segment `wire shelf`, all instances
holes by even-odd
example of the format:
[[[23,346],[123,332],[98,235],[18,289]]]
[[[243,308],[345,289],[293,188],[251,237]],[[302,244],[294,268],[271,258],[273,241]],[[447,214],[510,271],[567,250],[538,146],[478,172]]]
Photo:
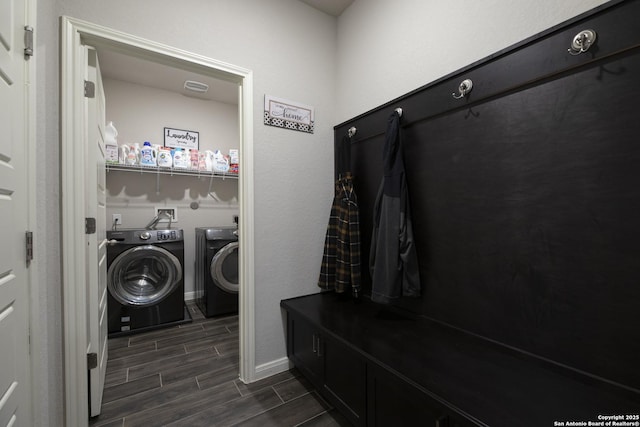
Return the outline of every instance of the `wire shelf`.
[[[106,164],[106,172],[115,171],[133,172],[175,176],[187,176],[207,178],[238,179],[238,174],[234,173],[208,172],[210,171],[193,170],[178,168],[173,168],[153,166],[137,165]]]

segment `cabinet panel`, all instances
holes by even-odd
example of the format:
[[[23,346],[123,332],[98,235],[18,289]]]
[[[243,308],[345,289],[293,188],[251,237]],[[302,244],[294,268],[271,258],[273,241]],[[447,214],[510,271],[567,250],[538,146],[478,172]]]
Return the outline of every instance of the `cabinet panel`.
[[[368,398],[368,412],[369,426],[382,427],[392,426],[397,427],[403,426],[412,427],[416,426],[435,427],[448,427],[448,418],[437,402],[412,385],[378,367],[370,367],[369,371]]]
[[[366,363],[362,356],[340,343],[325,337],[321,342],[320,350],[324,361],[324,381],[325,389],[329,394],[328,398],[334,406],[338,408],[355,425],[366,425]]]
[[[314,327],[308,322],[294,316],[289,315],[289,332],[290,336],[289,349],[290,353],[289,356],[297,367],[317,388],[321,388],[323,384],[323,365],[322,360],[318,355],[319,339],[319,335]]]
[[[343,343],[320,333],[319,329],[309,322],[299,317],[288,313],[288,343],[289,357],[305,377],[310,380],[325,398],[355,425],[366,426],[366,363],[363,357]]]

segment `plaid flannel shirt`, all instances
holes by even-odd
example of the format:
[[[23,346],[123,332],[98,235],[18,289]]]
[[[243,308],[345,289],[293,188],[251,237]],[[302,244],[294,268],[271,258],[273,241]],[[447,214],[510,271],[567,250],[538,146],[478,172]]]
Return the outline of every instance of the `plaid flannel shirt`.
[[[357,199],[353,186],[352,178],[350,173],[346,173],[343,177],[337,180],[335,186],[335,195],[331,210],[325,241],[323,257],[318,286],[324,289],[333,289],[338,293],[342,293],[350,287],[355,296],[359,294],[361,282],[359,214]]]

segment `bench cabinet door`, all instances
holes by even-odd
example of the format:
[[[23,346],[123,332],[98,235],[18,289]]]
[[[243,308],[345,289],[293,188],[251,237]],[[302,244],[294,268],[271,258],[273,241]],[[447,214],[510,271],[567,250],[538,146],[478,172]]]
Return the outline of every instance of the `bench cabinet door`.
[[[321,354],[324,361],[324,385],[327,400],[355,425],[360,426],[366,426],[366,363],[365,358],[345,344],[329,337],[323,337],[320,348]]]
[[[369,366],[368,409],[369,426],[382,427],[391,426],[398,427],[403,426],[412,427],[416,426],[433,427],[447,427],[449,422],[447,415],[439,404],[429,396],[411,384],[381,368],[377,366]]]

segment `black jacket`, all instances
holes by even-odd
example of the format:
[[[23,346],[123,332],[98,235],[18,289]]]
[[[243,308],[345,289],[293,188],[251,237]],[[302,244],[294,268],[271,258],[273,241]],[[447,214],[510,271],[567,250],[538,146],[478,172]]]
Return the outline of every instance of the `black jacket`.
[[[420,283],[417,258],[413,235],[401,140],[400,115],[394,111],[388,120],[383,156],[384,166],[384,176],[375,202],[373,219],[374,223],[369,262],[372,280],[371,300],[381,303],[389,303],[402,296],[420,296]]]

